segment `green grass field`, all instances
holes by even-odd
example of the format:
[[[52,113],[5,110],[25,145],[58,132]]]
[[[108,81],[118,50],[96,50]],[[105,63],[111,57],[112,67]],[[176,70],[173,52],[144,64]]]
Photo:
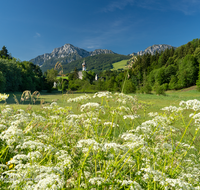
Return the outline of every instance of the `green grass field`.
[[[125,65],[126,66],[127,65],[127,61],[129,60],[124,60],[114,63],[113,64],[113,69],[110,70],[126,69]]]
[[[200,189],[200,166],[199,162],[200,148],[199,128],[200,118],[200,101],[191,101],[179,107],[180,100],[186,101],[195,99],[200,100],[199,93],[194,86],[190,88],[178,91],[168,91],[165,96],[152,94],[133,94],[127,95],[119,93],[100,92],[96,93],[78,93],[72,92],[63,94],[56,91],[49,93],[41,92],[39,97],[34,96],[30,99],[23,95],[24,102],[21,101],[21,93],[10,94],[7,102],[1,101],[0,112],[0,171],[2,175],[0,182],[1,189],[107,189],[161,189],[196,189]],[[161,108],[172,105],[177,107],[162,109]],[[187,105],[192,106],[188,110]]]
[[[174,106],[178,106],[180,102],[180,101],[185,100],[183,101],[194,99],[200,100],[200,93],[196,88],[195,86],[182,90],[174,91],[166,91],[166,95],[159,95],[159,96],[153,93],[151,94],[131,94],[129,95],[136,96],[139,101],[143,101],[151,104],[152,105],[148,107],[148,112],[152,112],[160,109],[166,106],[170,106],[170,105]],[[59,106],[67,106],[70,104],[66,103],[66,98],[72,98],[86,94],[84,93],[75,93],[77,92],[64,93],[62,96],[62,92],[57,91],[53,91],[52,93],[41,92],[41,94],[35,104],[34,103],[30,101],[20,102],[20,100],[22,93],[18,92],[19,93],[14,93],[19,103],[17,106],[15,99],[14,101],[14,94],[13,96],[12,92],[7,100],[7,104],[18,107],[25,108],[30,105],[34,108],[36,108],[40,107],[41,101],[45,103],[49,104],[56,100]],[[4,102],[1,102],[0,104],[4,104]],[[88,93],[92,95],[94,93]]]
[[[181,90],[175,91],[168,91],[167,90],[166,95],[159,95],[159,96],[153,93],[151,94],[129,94],[137,98],[139,102],[144,103],[145,106],[141,109],[138,110],[138,114],[142,116],[140,120],[141,123],[146,117],[146,119],[150,119],[150,117],[148,117],[147,113],[152,112],[163,112],[160,110],[164,107],[172,106],[176,106],[178,107],[180,102],[183,100],[184,101],[191,100],[195,99],[200,100],[200,92],[196,90],[195,86],[189,88]],[[61,92],[55,91],[51,93],[50,93],[41,92],[41,94],[37,101],[34,103],[29,100],[24,102],[20,102],[21,93],[15,93],[15,95],[18,100],[19,104],[16,104],[13,93],[12,95],[11,93],[9,97],[7,100],[7,104],[17,109],[21,109],[30,110],[28,109],[36,110],[40,109],[43,105],[50,105],[53,101],[57,101],[58,105],[63,107],[68,106],[72,106],[72,110],[75,114],[78,113],[78,109],[81,105],[78,103],[67,103],[68,98],[73,98],[84,95],[85,93],[79,93],[73,92],[62,94]],[[110,106],[115,107],[119,105],[114,102],[110,101]],[[195,130],[192,128],[187,132],[194,134]],[[188,111],[184,112],[184,116],[188,115]],[[189,118],[187,116],[186,118],[186,122],[189,122]],[[94,94],[92,93],[86,93],[91,96]],[[3,104],[3,102],[0,103],[1,104]]]

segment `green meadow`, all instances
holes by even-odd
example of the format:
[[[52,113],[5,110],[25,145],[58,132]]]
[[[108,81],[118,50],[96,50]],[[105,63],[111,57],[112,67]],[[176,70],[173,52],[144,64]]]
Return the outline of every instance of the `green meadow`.
[[[142,101],[151,104],[151,106],[148,106],[147,111],[150,112],[157,111],[166,106],[172,105],[173,106],[178,106],[180,102],[180,101],[185,100],[183,101],[194,99],[200,100],[200,93],[196,88],[196,86],[192,86],[194,87],[187,88],[183,90],[171,91],[167,91],[166,90],[165,95],[156,95],[155,93],[147,94],[130,94],[128,95],[135,96],[136,96],[139,101]],[[65,101],[69,98],[73,98],[86,94],[93,95],[94,93],[87,93],[67,92],[63,93],[58,91],[54,91],[51,93],[41,92],[39,97],[36,102],[37,103],[31,102],[30,98],[26,101],[23,101],[25,102],[20,101],[22,93],[18,93],[10,94],[8,100],[7,98],[6,104],[16,107],[16,106],[22,108],[26,109],[26,108],[31,106],[34,110],[40,108],[41,104],[49,104],[55,101],[57,102],[59,106],[67,106],[72,105]],[[14,96],[16,96],[17,100],[19,104],[18,105]],[[116,106],[114,102],[112,106]],[[1,102],[2,105],[6,102]],[[75,109],[72,111],[76,111]]]
[[[126,69],[125,65],[126,67],[127,65],[127,61],[129,60],[124,60],[114,63],[113,64],[113,69],[110,70]]]
[[[10,94],[6,102],[1,100],[0,129],[0,168],[1,176],[0,185],[1,189],[96,189],[122,189],[145,189],[200,189],[200,154],[199,150],[200,146],[199,130],[200,122],[200,93],[194,86],[187,89],[176,91],[167,91],[165,95],[145,94],[129,94],[105,92],[91,93],[77,93],[72,91],[64,93],[53,91],[52,93],[36,92],[31,95],[30,92]]]

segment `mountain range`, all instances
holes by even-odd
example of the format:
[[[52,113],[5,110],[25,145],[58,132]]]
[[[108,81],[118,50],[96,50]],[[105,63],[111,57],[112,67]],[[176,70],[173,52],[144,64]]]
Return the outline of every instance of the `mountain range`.
[[[135,54],[142,56],[140,55],[143,55],[147,53],[151,54],[155,54],[157,50],[158,53],[161,53],[161,51],[165,51],[167,49],[175,48],[175,49],[177,48],[170,45],[163,44],[160,44],[156,45],[150,46],[143,51],[140,51]]]
[[[47,69],[55,68],[54,67],[57,62],[60,62],[63,66],[64,64],[66,69],[67,65],[67,64],[80,59],[83,58],[99,55],[110,54],[116,54],[112,56],[113,59],[113,56],[119,57],[120,54],[117,54],[112,51],[113,50],[101,49],[97,49],[93,51],[88,51],[74,46],[70,44],[65,44],[64,46],[57,48],[56,48],[50,53],[46,53],[42,55],[37,56],[37,57],[30,60],[30,62],[34,63],[35,65],[39,65],[44,73]],[[154,45],[147,48],[143,51],[140,51],[136,53],[129,54],[128,56],[138,55],[142,55],[146,53],[150,53],[153,54],[157,51],[159,52],[163,51],[168,48],[172,48],[173,46],[162,44],[158,44],[160,45]]]
[[[30,62],[31,62],[37,65],[42,66],[45,64],[43,63],[49,62],[51,63],[52,61],[48,61],[52,59],[55,64],[58,60],[59,61],[67,63],[74,61],[78,59],[90,56],[92,56],[100,54],[114,54],[114,52],[110,50],[104,49],[97,49],[93,51],[87,51],[78,47],[76,47],[70,44],[65,44],[64,46],[57,48],[56,48],[50,53],[46,53],[42,55],[37,56],[37,57],[30,60]]]

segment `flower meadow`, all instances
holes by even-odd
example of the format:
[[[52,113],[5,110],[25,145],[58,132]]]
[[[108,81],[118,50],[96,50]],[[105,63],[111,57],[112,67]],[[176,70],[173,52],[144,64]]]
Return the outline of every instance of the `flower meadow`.
[[[0,185],[1,189],[49,190],[54,189],[91,189],[95,190],[100,189],[128,189],[132,190],[145,189],[161,189],[165,190],[170,189],[200,189],[200,165],[199,150],[194,143],[199,134],[198,133],[200,125],[200,101],[196,100],[181,101],[179,107],[171,106],[163,108],[157,112],[146,115],[138,114],[138,111],[143,109],[146,105],[138,101],[136,97],[121,93],[99,92],[92,95],[84,95],[74,98],[67,98],[67,102],[70,106],[60,107],[55,101],[48,105],[42,105],[41,109],[36,111],[17,109],[5,104],[0,109]],[[186,138],[187,132],[192,126],[195,130],[192,138]],[[72,107],[77,105],[77,113],[72,113]],[[5,101],[6,94],[0,99]]]

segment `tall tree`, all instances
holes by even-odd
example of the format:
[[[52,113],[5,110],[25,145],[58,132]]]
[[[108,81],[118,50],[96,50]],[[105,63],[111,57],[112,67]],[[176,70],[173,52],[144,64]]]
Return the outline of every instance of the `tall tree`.
[[[46,79],[47,83],[46,86],[48,92],[51,92],[54,82],[56,82],[57,81],[56,76],[57,78],[58,71],[53,69],[53,67],[51,70],[47,70],[47,74]]]
[[[11,57],[8,52],[7,48],[4,46],[3,46],[1,51],[0,52],[0,57],[5,58],[11,58]]]

